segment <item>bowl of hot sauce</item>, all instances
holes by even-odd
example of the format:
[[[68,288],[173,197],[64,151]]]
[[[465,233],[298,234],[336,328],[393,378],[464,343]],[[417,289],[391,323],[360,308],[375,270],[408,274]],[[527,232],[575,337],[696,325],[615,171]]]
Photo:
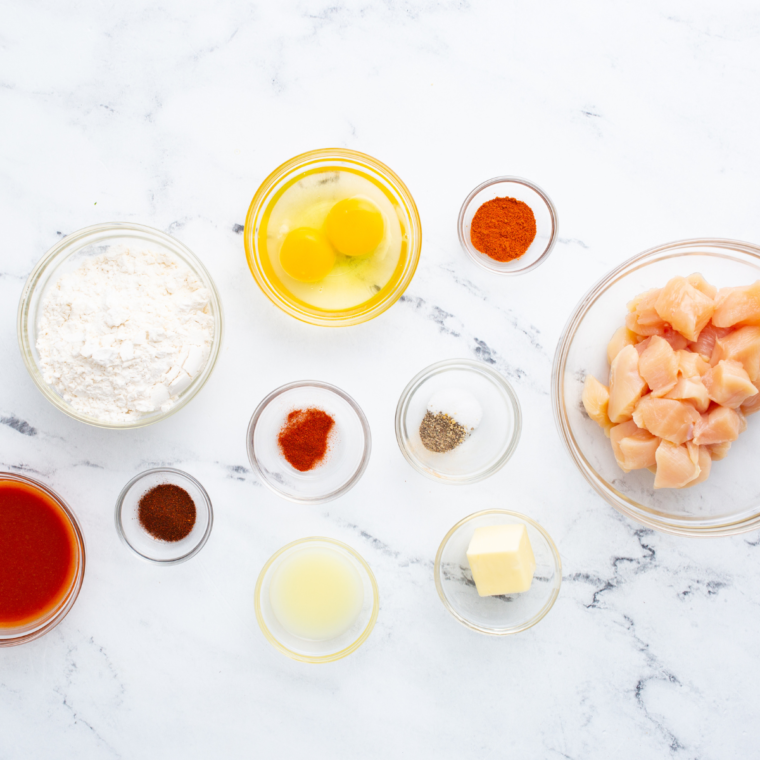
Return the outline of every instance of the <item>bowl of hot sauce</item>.
[[[63,499],[42,483],[16,474],[0,472],[0,647],[16,645],[30,641],[50,631],[67,615],[78,597],[85,571],[85,547],[83,534],[77,518]]]

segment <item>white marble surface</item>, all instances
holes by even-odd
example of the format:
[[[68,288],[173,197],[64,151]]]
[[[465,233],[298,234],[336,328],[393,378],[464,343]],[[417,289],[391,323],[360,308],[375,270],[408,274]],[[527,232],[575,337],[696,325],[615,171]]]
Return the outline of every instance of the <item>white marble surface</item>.
[[[759,536],[700,541],[657,535],[622,518],[590,490],[562,449],[552,421],[549,395],[551,358],[566,317],[584,291],[615,264],[649,246],[680,238],[715,235],[760,242],[758,116],[760,17],[757,2],[505,2],[498,0],[203,2],[65,2],[14,0],[4,3],[0,30],[0,218],[4,232],[0,263],[0,467],[41,478],[73,504],[85,529],[89,563],[81,597],[63,625],[33,644],[0,651],[0,758],[274,757],[355,758],[746,758],[757,756]],[[153,427],[123,433],[91,429],[54,410],[31,384],[17,349],[14,318],[21,288],[33,265],[60,236],[95,222],[129,219],[169,231],[191,247],[207,264],[223,296],[228,334],[215,372],[202,394],[176,416]],[[424,230],[423,259],[405,299],[372,323],[338,331],[309,327],[284,316],[266,301],[247,270],[239,228],[258,183],[278,164],[303,150],[334,145],[364,150],[389,164],[407,183],[419,204]],[[564,583],[554,611],[532,631],[503,640],[476,635],[449,618],[433,588],[432,563],[439,541],[455,520],[486,506],[512,507],[536,517],[556,539],[564,565]],[[414,373],[435,360],[464,356],[489,361],[512,381],[523,406],[525,429],[516,457],[493,479],[465,489],[437,485],[412,472],[394,442],[393,415],[399,394]],[[326,667],[293,663],[268,645],[256,626],[252,602],[255,579],[264,560],[285,542],[311,534],[334,536],[358,548],[374,569],[383,595],[380,618],[367,644],[351,657]],[[349,495],[320,509],[293,506],[261,487],[249,470],[243,441],[248,418],[262,396],[282,383],[310,376],[336,383],[360,401],[371,423],[375,448],[365,477]],[[479,182],[502,172],[528,177],[547,190],[559,210],[560,242],[547,264],[525,278],[499,279],[475,267],[458,247],[454,226],[461,199]],[[196,559],[170,570],[141,564],[118,542],[113,523],[114,498],[132,474],[160,462],[188,470],[203,482],[215,503],[217,520],[209,543]]]

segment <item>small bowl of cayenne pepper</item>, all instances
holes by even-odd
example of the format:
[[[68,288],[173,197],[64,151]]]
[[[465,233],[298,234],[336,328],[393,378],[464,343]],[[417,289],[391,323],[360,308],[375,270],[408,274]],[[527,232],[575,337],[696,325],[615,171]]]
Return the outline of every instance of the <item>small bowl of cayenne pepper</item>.
[[[128,482],[117,499],[115,514],[116,528],[120,538],[136,555],[145,560],[164,565],[181,563],[196,555],[208,540],[213,524],[213,508],[209,496],[201,484],[189,474],[173,468],[155,468],[140,473]]]
[[[371,436],[368,422],[357,402],[341,389],[327,383],[316,381],[301,381],[285,385],[271,392],[258,406],[249,423],[246,442],[250,463],[261,482],[280,496],[295,502],[317,504],[328,502],[344,494],[356,484],[366,470],[371,450]]]
[[[549,198],[539,187],[525,179],[508,176],[492,178],[478,186],[465,199],[458,216],[458,234],[461,245],[475,262],[492,272],[505,275],[519,275],[533,270],[546,260],[555,244],[558,228],[556,209]]]

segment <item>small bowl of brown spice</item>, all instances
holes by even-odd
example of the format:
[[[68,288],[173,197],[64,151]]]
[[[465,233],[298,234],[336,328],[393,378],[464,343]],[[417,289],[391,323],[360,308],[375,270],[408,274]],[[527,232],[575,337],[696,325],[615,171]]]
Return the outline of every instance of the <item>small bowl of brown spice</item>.
[[[208,540],[213,524],[213,509],[209,496],[201,484],[189,474],[173,468],[155,468],[140,473],[128,482],[117,499],[115,514],[116,529],[120,538],[136,555],[145,560],[164,565],[181,563],[196,555]]]
[[[553,203],[539,187],[525,179],[508,176],[492,178],[478,186],[465,199],[458,216],[458,234],[461,245],[475,262],[492,272],[505,275],[518,275],[533,270],[546,260],[554,247],[558,229],[557,216]]]

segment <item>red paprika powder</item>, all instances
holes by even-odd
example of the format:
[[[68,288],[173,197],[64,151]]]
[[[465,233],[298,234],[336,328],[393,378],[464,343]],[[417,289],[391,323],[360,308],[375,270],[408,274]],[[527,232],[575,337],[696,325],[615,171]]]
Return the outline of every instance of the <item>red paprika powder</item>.
[[[482,204],[476,212],[472,220],[470,234],[472,244],[478,250],[496,261],[505,262],[521,257],[528,249],[536,236],[536,221],[533,211],[526,203],[510,197],[497,197]]]
[[[278,436],[278,444],[285,459],[296,469],[302,472],[311,470],[323,461],[329,447],[329,438],[336,421],[328,414],[322,410],[314,408],[309,408],[304,410],[295,410],[290,412]]]

